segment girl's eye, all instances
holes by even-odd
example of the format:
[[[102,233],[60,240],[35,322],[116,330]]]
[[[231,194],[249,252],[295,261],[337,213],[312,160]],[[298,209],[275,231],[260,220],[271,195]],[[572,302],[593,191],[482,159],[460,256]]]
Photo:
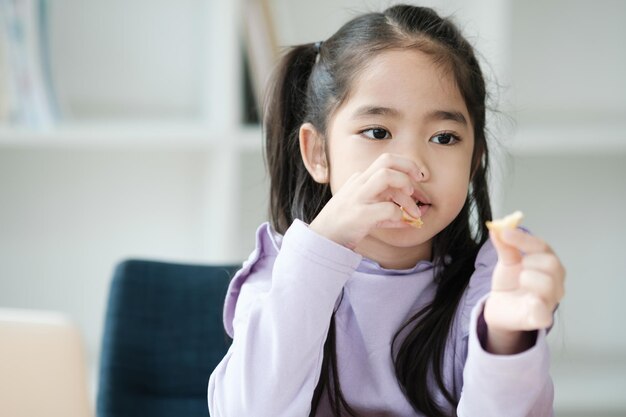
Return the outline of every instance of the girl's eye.
[[[443,132],[445,133],[441,133],[437,134],[430,139],[430,141],[437,144],[446,145],[452,145],[460,141],[460,140],[457,136],[453,134],[448,132]]]
[[[388,139],[390,136],[389,132],[386,129],[382,128],[372,128],[363,131],[360,133],[371,139],[379,140],[384,139]]]

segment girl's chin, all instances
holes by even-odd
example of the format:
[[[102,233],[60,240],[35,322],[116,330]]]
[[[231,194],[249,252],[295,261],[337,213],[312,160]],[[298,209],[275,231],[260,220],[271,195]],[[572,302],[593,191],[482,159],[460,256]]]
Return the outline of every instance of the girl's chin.
[[[384,268],[400,270],[414,267],[419,261],[431,259],[432,245],[432,236],[420,232],[420,230],[411,227],[410,229],[403,228],[387,229],[379,229],[374,233],[371,234],[358,245],[355,251],[368,258],[377,262]]]
[[[407,224],[396,228],[382,228],[371,233],[370,237],[391,246],[398,247],[405,247],[418,246],[430,241],[432,237],[424,224],[421,228],[417,228],[411,225]]]

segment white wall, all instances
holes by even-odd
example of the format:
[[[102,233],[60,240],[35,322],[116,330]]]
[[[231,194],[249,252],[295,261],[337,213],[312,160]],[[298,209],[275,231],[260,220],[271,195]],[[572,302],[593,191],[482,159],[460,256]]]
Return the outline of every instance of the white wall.
[[[559,308],[556,323],[549,339],[552,348],[553,364],[552,369],[555,382],[557,410],[585,412],[602,417],[603,410],[616,412],[620,416],[625,410],[623,390],[626,385],[626,333],[622,331],[624,296],[626,292],[626,260],[623,241],[626,234],[626,223],[621,219],[626,201],[626,154],[613,155],[525,156],[512,159],[510,166],[511,173],[504,187],[504,210],[508,212],[522,208],[526,216],[525,223],[530,230],[546,239],[561,258],[567,269],[566,295]]]
[[[533,142],[533,149],[508,160],[502,159],[507,175],[502,188],[502,212],[524,209],[530,229],[548,240],[561,257],[567,269],[566,295],[560,307],[555,327],[549,339],[552,346],[557,415],[624,415],[626,408],[623,392],[626,387],[626,335],[621,331],[625,290],[626,262],[623,253],[626,222],[620,220],[626,201],[626,147],[626,77],[626,48],[622,45],[626,35],[626,2],[613,0],[591,1],[538,1],[511,1],[510,77],[509,96],[513,106],[507,110],[520,131],[535,132],[517,139]]]
[[[559,315],[562,334],[553,341],[571,353],[588,352],[600,356],[626,352],[626,332],[616,331],[615,327],[623,313],[623,296],[626,292],[626,259],[623,255],[626,232],[626,222],[621,220],[626,202],[626,155],[590,156],[563,156],[559,157],[531,156],[515,158],[513,162],[513,175],[509,178],[505,193],[505,207],[507,211],[523,208],[526,215],[525,224],[533,231],[546,239],[561,257],[567,268],[567,294],[561,306]]]
[[[97,358],[105,303],[112,271],[116,262],[131,256],[187,260],[200,259],[204,243],[201,224],[203,157],[189,153],[135,152],[11,150],[3,149],[0,153],[0,305],[11,307],[59,310],[67,313],[77,321],[86,338],[91,359]]]
[[[626,38],[626,27],[623,23],[626,16],[626,2],[619,0],[603,0],[591,2],[586,0],[518,1],[512,1],[511,16],[511,77],[513,84],[509,87],[515,97],[516,107],[514,117],[521,123],[543,123],[574,124],[582,122],[612,123],[616,120],[626,121],[626,48],[623,43]],[[603,146],[600,140],[597,146]]]

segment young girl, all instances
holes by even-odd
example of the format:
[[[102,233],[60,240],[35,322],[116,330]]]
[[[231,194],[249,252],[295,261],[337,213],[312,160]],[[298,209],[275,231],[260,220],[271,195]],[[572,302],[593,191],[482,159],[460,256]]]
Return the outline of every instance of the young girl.
[[[274,80],[265,117],[266,149],[271,181],[271,223],[262,225],[257,232],[257,247],[230,284],[224,311],[224,325],[234,343],[211,376],[207,390],[211,417],[269,416],[440,416],[503,417],[552,415],[553,394],[545,334],[563,292],[564,269],[545,242],[518,229],[489,236],[484,222],[491,218],[486,179],[488,153],[485,132],[485,82],[472,48],[450,21],[441,18],[428,8],[397,6],[353,19],[323,43],[294,46],[282,60]],[[404,220],[420,217],[424,225],[417,229]]]

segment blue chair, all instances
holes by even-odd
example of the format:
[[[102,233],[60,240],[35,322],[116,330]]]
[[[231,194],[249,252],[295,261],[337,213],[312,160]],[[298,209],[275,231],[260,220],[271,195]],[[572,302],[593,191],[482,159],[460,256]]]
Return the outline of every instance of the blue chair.
[[[212,266],[179,264],[139,260],[127,260],[116,267],[110,290],[103,337],[96,410],[98,417],[208,417],[206,394],[209,375],[225,354],[231,343],[222,326],[222,310],[228,283],[239,266],[233,265]]]

